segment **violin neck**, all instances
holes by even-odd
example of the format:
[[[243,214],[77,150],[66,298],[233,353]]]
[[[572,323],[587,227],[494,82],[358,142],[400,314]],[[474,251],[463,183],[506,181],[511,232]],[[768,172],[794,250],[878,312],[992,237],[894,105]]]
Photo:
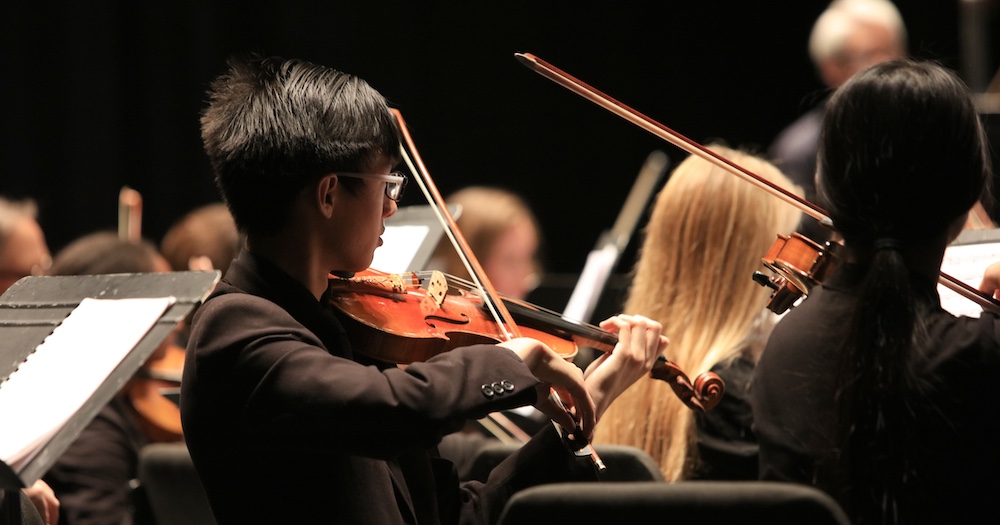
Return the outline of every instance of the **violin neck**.
[[[590,347],[605,352],[611,351],[618,342],[617,336],[596,326],[565,318],[559,314],[536,306],[509,299],[504,298],[505,305],[522,326],[543,330],[574,341],[578,346]]]

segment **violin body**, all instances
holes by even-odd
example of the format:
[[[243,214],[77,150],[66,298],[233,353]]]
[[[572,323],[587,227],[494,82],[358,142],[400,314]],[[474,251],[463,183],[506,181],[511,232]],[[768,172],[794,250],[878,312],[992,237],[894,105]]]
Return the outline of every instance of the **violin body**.
[[[388,274],[368,269],[351,279],[331,278],[331,305],[340,313],[349,337],[358,352],[381,361],[400,364],[423,361],[455,348],[477,344],[495,344],[507,339],[501,328],[489,315],[481,298],[465,289],[451,285],[447,276],[434,271],[431,278],[422,280],[416,273]],[[520,326],[521,334],[544,342],[565,359],[571,360],[578,350],[575,342],[526,326]]]
[[[163,394],[166,392],[179,391],[181,375],[186,351],[178,346],[170,344],[166,349],[162,356],[147,362],[127,384],[126,393],[129,401],[138,414],[141,426],[151,442],[167,442],[183,440],[179,406]]]

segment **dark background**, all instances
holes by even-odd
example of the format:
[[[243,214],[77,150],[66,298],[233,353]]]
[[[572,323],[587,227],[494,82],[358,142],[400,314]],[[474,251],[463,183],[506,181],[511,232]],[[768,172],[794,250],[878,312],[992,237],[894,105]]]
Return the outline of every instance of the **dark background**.
[[[115,227],[117,193],[124,184],[139,190],[145,198],[143,234],[157,243],[171,222],[191,208],[218,199],[200,143],[198,120],[208,82],[223,70],[227,55],[249,51],[307,59],[362,76],[405,115],[422,156],[443,194],[469,184],[498,184],[524,195],[539,215],[546,236],[545,259],[550,275],[578,273],[601,231],[611,226],[647,153],[662,148],[676,165],[686,154],[526,69],[513,58],[513,52],[531,52],[698,142],[721,139],[732,145],[764,150],[780,129],[809,107],[823,92],[805,51],[810,28],[826,1],[729,2],[706,0],[694,2],[460,2],[429,6],[414,2],[75,2],[55,7],[46,2],[4,2],[0,10],[0,194],[33,198],[40,204],[40,221],[54,252],[81,234]],[[910,53],[962,69],[959,1],[932,0],[898,3],[910,33]],[[419,192],[411,191],[403,204],[420,204]]]

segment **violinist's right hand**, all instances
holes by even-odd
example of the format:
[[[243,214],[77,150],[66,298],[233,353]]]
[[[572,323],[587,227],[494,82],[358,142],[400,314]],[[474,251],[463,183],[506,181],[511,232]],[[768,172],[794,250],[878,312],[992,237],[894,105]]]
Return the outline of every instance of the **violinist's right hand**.
[[[538,388],[538,400],[534,406],[554,421],[566,429],[574,429],[579,425],[589,436],[592,432],[595,424],[595,405],[585,385],[582,371],[576,366],[568,362],[548,346],[538,340],[522,337],[502,342],[498,344],[515,352],[528,367],[534,376],[542,382]],[[566,409],[558,406],[550,397],[550,387],[556,390]],[[570,407],[575,408],[575,417],[567,411]]]
[[[979,290],[993,298],[1000,299],[1000,271],[1000,262],[995,262],[986,268],[983,279],[979,287]]]
[[[26,495],[37,510],[45,525],[58,525],[59,511],[60,504],[53,491],[43,480],[39,479],[31,487],[23,489],[23,493]]]

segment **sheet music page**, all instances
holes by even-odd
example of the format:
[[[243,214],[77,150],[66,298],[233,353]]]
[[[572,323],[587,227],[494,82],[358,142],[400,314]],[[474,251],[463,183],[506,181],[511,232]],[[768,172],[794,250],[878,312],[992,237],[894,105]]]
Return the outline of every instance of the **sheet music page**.
[[[81,302],[0,386],[0,420],[4,423],[0,435],[0,458],[17,472],[39,452],[54,434],[76,413],[153,326],[174,301],[174,297],[106,300],[86,298]]]
[[[409,267],[430,231],[427,226],[413,225],[404,225],[402,226],[386,226],[385,232],[381,235],[384,244],[375,250],[371,268],[388,273],[401,273],[412,270],[420,270]]]
[[[941,271],[974,288],[978,288],[986,268],[994,262],[1000,261],[1000,243],[982,243],[950,246],[946,250],[941,268]],[[942,307],[947,311],[957,316],[979,317],[982,311],[981,307],[977,304],[940,285],[938,289]]]
[[[612,245],[606,245],[603,249],[592,251],[588,256],[583,270],[577,284],[572,293],[563,314],[565,318],[582,322],[586,322],[592,314],[599,298],[594,295],[603,289],[618,260],[619,253],[616,247]]]

